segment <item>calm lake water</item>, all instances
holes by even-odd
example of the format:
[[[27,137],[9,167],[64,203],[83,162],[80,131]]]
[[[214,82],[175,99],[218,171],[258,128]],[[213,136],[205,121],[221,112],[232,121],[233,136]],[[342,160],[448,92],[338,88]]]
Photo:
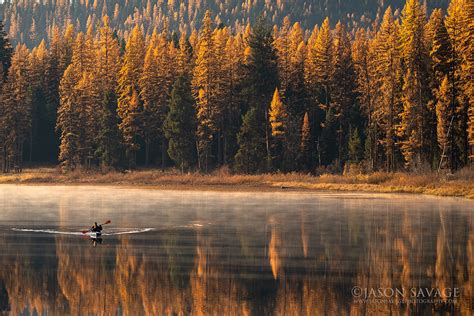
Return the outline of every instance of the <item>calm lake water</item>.
[[[474,315],[474,203],[470,200],[409,195],[381,195],[350,193],[305,193],[289,192],[241,193],[183,191],[161,191],[103,187],[25,186],[1,185],[0,193],[0,314],[99,315],[402,315]],[[106,235],[100,240],[85,238],[79,232],[96,221],[101,222],[112,221],[105,229]]]

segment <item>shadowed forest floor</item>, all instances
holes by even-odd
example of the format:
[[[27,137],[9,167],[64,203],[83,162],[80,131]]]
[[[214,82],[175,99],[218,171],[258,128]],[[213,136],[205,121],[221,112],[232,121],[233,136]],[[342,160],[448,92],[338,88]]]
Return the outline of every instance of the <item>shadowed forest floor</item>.
[[[301,190],[316,190],[357,191],[383,193],[410,193],[465,197],[474,199],[474,168],[467,168],[459,171],[452,175],[438,174],[434,172],[425,174],[418,174],[399,172],[395,173],[377,172],[369,174],[341,175],[324,174],[319,176],[314,176],[300,173],[249,175],[231,174],[225,171],[217,171],[211,174],[189,173],[182,174],[174,170],[163,171],[155,169],[146,169],[129,172],[122,172],[112,171],[105,173],[94,171],[78,171],[63,173],[57,168],[33,168],[25,170],[21,173],[0,174],[0,183],[21,184],[75,184],[137,186],[158,189],[209,190],[236,191]]]

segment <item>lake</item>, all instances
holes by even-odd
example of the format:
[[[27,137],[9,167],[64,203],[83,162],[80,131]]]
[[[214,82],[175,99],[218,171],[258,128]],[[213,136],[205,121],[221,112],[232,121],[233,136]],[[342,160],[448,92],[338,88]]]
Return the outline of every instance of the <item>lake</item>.
[[[474,202],[464,199],[406,195],[348,193],[272,192],[254,193],[232,192],[169,191],[91,186],[30,186],[0,185],[0,314],[95,315],[405,315],[474,315]],[[100,239],[85,238],[80,231],[105,220],[111,220]]]

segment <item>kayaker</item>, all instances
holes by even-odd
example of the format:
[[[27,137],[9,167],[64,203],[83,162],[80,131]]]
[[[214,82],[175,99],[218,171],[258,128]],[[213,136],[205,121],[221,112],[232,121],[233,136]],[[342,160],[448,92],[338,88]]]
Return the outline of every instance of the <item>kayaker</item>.
[[[91,229],[91,232],[101,232],[102,230],[102,225],[98,225],[97,222],[95,222]]]

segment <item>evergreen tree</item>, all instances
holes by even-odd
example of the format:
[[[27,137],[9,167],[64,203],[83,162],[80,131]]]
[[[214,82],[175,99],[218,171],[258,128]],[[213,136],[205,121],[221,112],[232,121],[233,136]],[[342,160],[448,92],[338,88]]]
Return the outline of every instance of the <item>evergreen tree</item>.
[[[278,89],[277,87],[274,92],[270,107],[269,118],[271,127],[272,135],[275,139],[281,139],[285,134],[285,126],[288,115],[284,104],[282,103]]]
[[[328,133],[328,129],[330,121],[326,121],[326,117],[332,117],[332,115],[328,116],[329,105],[331,100],[330,96],[333,76],[333,71],[334,47],[329,20],[327,17],[317,33],[317,37],[308,43],[308,50],[307,59],[305,65],[305,76],[306,88],[314,105],[312,109],[313,111],[312,117],[314,117],[313,122],[313,138],[316,144],[315,151],[317,158],[318,165],[321,165],[323,161],[322,157],[328,154],[322,152],[326,147],[322,139],[322,129],[325,125],[327,130],[324,132],[324,136],[331,137]]]
[[[193,66],[192,62],[193,50],[191,45],[189,41],[186,37],[186,33],[182,33],[180,37],[179,44],[179,51],[177,57],[177,66],[178,76],[190,76]]]
[[[29,149],[28,153],[30,162],[34,159],[37,161],[48,161],[50,158],[51,143],[48,139],[51,135],[52,128],[50,120],[52,115],[54,118],[54,113],[52,113],[48,107],[48,100],[47,96],[48,88],[48,78],[44,75],[47,71],[49,62],[49,53],[43,40],[39,45],[32,50],[30,62],[30,80],[32,103],[32,125],[31,134],[29,138]]]
[[[60,131],[59,161],[66,170],[73,170],[81,163],[79,154],[80,144],[79,136],[81,132],[79,113],[79,110],[77,104],[77,96],[75,92],[75,87],[78,80],[78,75],[73,65],[69,65],[64,73],[59,90],[60,98],[60,105],[58,109],[56,130]]]
[[[254,114],[264,128],[265,136],[266,153],[267,169],[271,164],[270,140],[271,128],[269,122],[269,107],[275,87],[278,86],[278,77],[277,58],[275,49],[273,45],[274,40],[270,29],[263,20],[259,20],[248,36],[248,52],[245,67],[245,81],[246,85],[245,90],[246,97],[249,103],[254,105],[256,109],[256,113],[250,113],[248,119],[248,124],[253,123]]]
[[[113,31],[110,26],[110,21],[108,16],[104,16],[102,19],[102,25],[98,31],[97,54],[97,75],[100,79],[101,83],[101,89],[104,96],[116,90],[120,68],[121,61],[120,56],[120,47],[116,37],[115,36]]]
[[[167,32],[165,29],[161,34],[153,33],[145,57],[143,72],[140,81],[140,94],[143,101],[143,112],[141,120],[143,125],[143,135],[145,142],[145,164],[148,164],[150,148],[154,142],[160,140],[162,151],[161,162],[164,169],[166,147],[165,136],[162,127],[168,111],[169,99],[174,77],[174,57],[173,44],[167,41]]]
[[[328,110],[331,100],[330,96],[331,94],[330,89],[332,85],[333,74],[334,70],[333,66],[334,54],[334,48],[333,39],[331,33],[329,19],[326,17],[318,33],[318,36],[314,44],[312,58],[308,58],[308,67],[314,77],[314,84],[320,87],[320,89],[310,89],[319,96],[318,101],[319,106],[326,111]]]
[[[118,128],[119,120],[117,113],[117,98],[113,90],[109,90],[103,94],[103,98],[99,114],[99,128],[96,137],[97,148],[95,154],[99,159],[102,168],[106,169],[109,167],[117,167],[121,161],[120,131]]]
[[[285,149],[285,138],[287,135],[288,119],[288,115],[286,107],[281,100],[279,93],[278,88],[276,88],[270,105],[269,117],[270,127],[271,125],[272,144],[273,154],[272,152],[273,166],[281,169],[283,166],[283,156]]]
[[[338,161],[341,165],[346,155],[346,146],[349,133],[348,126],[357,124],[356,117],[358,111],[356,101],[356,88],[355,84],[356,80],[356,76],[352,60],[350,40],[344,26],[339,22],[336,26],[334,40],[334,47],[333,76],[331,104],[330,105],[333,109],[338,124],[337,129]]]
[[[452,90],[447,76],[446,75],[437,91],[436,115],[437,117],[437,139],[441,154],[439,167],[443,167],[443,161],[449,169],[453,170],[454,166],[453,145],[453,130],[452,128],[454,116],[452,104]]]
[[[397,132],[398,136],[402,138],[400,142],[401,146],[401,150],[405,160],[405,164],[408,169],[414,170],[421,166],[422,160],[421,154],[422,148],[422,136],[423,130],[419,127],[422,126],[422,109],[418,102],[419,102],[419,96],[418,92],[421,88],[419,86],[420,82],[415,79],[415,77],[409,68],[404,78],[402,94],[403,110],[400,115],[401,119]]]
[[[4,126],[4,154],[4,171],[10,171],[13,167],[17,172],[21,171],[23,159],[23,148],[26,141],[31,132],[31,89],[29,88],[30,76],[30,59],[29,52],[24,44],[17,46],[12,56],[11,63],[8,73],[8,80],[5,84],[2,97],[3,109],[2,113]]]
[[[428,52],[426,51],[424,35],[425,15],[424,11],[418,0],[408,0],[402,13],[402,22],[400,34],[401,44],[401,53],[405,67],[405,75],[404,86],[402,92],[404,104],[401,124],[399,130],[399,136],[403,145],[401,147],[406,165],[413,169],[419,167],[424,164],[431,163],[432,155],[430,151],[432,144],[429,138],[429,128],[434,123],[430,121],[433,117],[427,105],[429,96],[429,92],[428,80],[429,76],[428,69]]]
[[[355,39],[352,44],[352,55],[356,76],[358,99],[361,110],[366,120],[364,131],[366,135],[367,149],[366,153],[367,157],[369,170],[374,170],[376,166],[377,148],[378,141],[377,122],[374,116],[375,110],[375,105],[378,101],[379,93],[376,82],[377,78],[377,64],[375,48],[376,41],[372,38],[372,32],[361,28],[356,31]]]
[[[121,61],[119,44],[110,26],[110,21],[107,15],[102,18],[102,25],[98,31],[99,37],[96,45],[97,49],[97,67],[98,65],[97,76],[99,81],[100,91],[97,102],[100,104],[95,114],[97,122],[98,128],[96,136],[94,140],[96,147],[94,154],[99,160],[102,168],[115,167],[118,165],[120,155],[118,151],[120,135],[118,130],[117,105],[117,97],[115,92],[117,88]]]
[[[229,70],[229,62],[226,49],[227,43],[230,38],[230,32],[228,27],[214,29],[213,39],[215,54],[214,68],[216,88],[215,91],[215,99],[217,104],[218,114],[216,124],[217,122],[217,132],[215,138],[217,142],[217,165],[222,165],[224,158],[224,146],[227,141],[227,138],[229,126],[225,125],[224,123],[226,119],[230,114],[231,108],[229,107],[228,100],[230,99],[229,95],[233,93],[230,86],[231,80]]]
[[[289,113],[294,116],[301,120],[305,110],[305,100],[306,96],[304,76],[304,69],[306,54],[306,46],[303,39],[303,31],[300,25],[297,21],[293,25],[288,35],[289,55],[288,76],[288,83],[284,90],[281,91],[288,106]]]
[[[58,149],[60,145],[59,134],[54,132],[57,120],[57,114],[60,103],[60,97],[59,92],[60,82],[65,70],[71,62],[75,37],[74,28],[72,24],[68,24],[63,35],[57,26],[53,26],[51,33],[47,68],[45,73],[47,88],[45,92],[47,100],[45,115],[47,119],[45,126],[47,136],[44,136],[42,150],[46,152],[45,156],[49,160],[57,161],[58,157]]]
[[[193,96],[192,96],[190,83],[188,77],[184,76],[180,76],[175,82],[171,93],[170,108],[164,124],[164,131],[169,143],[168,149],[168,153],[171,158],[182,171],[191,167],[194,161],[195,136],[196,128],[196,121]]]
[[[8,72],[8,70],[11,64],[11,58],[13,51],[12,47],[9,40],[4,28],[3,22],[0,19],[0,66],[1,64],[0,71],[0,86],[1,88],[1,83],[6,79]]]
[[[215,70],[215,52],[212,32],[211,11],[207,11],[203,20],[203,25],[200,31],[198,47],[196,54],[196,62],[192,81],[193,93],[195,97],[197,105],[197,117],[198,121],[197,134],[198,156],[198,164],[200,169],[204,170],[208,170],[208,166],[211,144],[214,134],[219,127],[219,120],[221,113],[216,96],[217,92],[217,86]]]
[[[455,117],[453,123],[454,150],[456,159],[453,163],[455,169],[459,168],[467,163],[468,149],[468,119],[469,107],[472,107],[472,49],[472,21],[473,17],[471,12],[467,9],[472,8],[470,1],[462,0],[452,0],[449,6],[445,22],[446,28],[450,38],[451,50],[450,58],[452,63],[450,76],[451,86],[452,105],[455,109]]]
[[[247,173],[255,173],[263,171],[265,167],[265,158],[266,154],[265,143],[265,132],[262,128],[261,121],[258,117],[258,109],[252,106],[244,116],[241,129],[237,137],[239,148],[235,158],[235,166],[237,171]]]
[[[474,46],[472,33],[474,28],[474,3],[471,1],[466,1],[464,10],[463,11],[463,16],[466,22],[466,26],[463,30],[461,37],[462,49],[462,55],[463,61],[461,65],[461,75],[463,87],[463,93],[467,104],[467,128],[468,136],[469,158],[472,165],[474,162],[474,86],[473,88],[474,82],[473,76],[474,70]]]
[[[131,168],[135,167],[136,161],[136,151],[140,148],[139,141],[139,136],[142,135],[142,131],[140,119],[140,115],[143,110],[143,103],[139,96],[139,80],[143,71],[144,51],[144,39],[140,29],[137,25],[133,30],[131,35],[126,44],[126,50],[122,67],[120,71],[117,91],[118,97],[118,114],[121,120],[119,126],[127,152],[127,159]]]
[[[357,127],[356,129],[351,130],[349,134],[348,149],[348,153],[349,159],[351,162],[358,163],[360,160],[362,156],[362,147],[360,135]]]
[[[243,104],[242,88],[244,84],[244,55],[245,45],[243,36],[240,34],[235,36],[230,36],[227,41],[225,49],[225,53],[224,70],[226,74],[225,87],[225,96],[223,99],[224,103],[222,123],[225,128],[223,131],[223,164],[227,164],[233,160],[237,150],[237,141],[236,136],[239,130],[241,121],[241,112]]]
[[[374,41],[374,49],[376,53],[375,80],[378,93],[376,95],[376,105],[374,109],[374,117],[377,123],[377,128],[380,132],[377,138],[372,139],[377,143],[380,142],[384,148],[386,171],[392,171],[396,170],[397,166],[398,139],[396,137],[396,128],[399,123],[399,117],[401,110],[401,78],[402,74],[399,43],[399,29],[393,17],[390,6],[385,13],[379,30]]]
[[[278,31],[275,26],[274,35],[274,47],[275,47],[278,59],[278,70],[280,86],[283,96],[285,94],[290,84],[291,62],[291,58],[290,35],[291,24],[290,20],[287,15],[283,20],[283,22],[281,27]]]
[[[310,152],[311,130],[308,112],[306,112],[303,119],[303,124],[301,130],[300,153],[302,170],[308,170],[310,167],[310,158],[311,160]]]

